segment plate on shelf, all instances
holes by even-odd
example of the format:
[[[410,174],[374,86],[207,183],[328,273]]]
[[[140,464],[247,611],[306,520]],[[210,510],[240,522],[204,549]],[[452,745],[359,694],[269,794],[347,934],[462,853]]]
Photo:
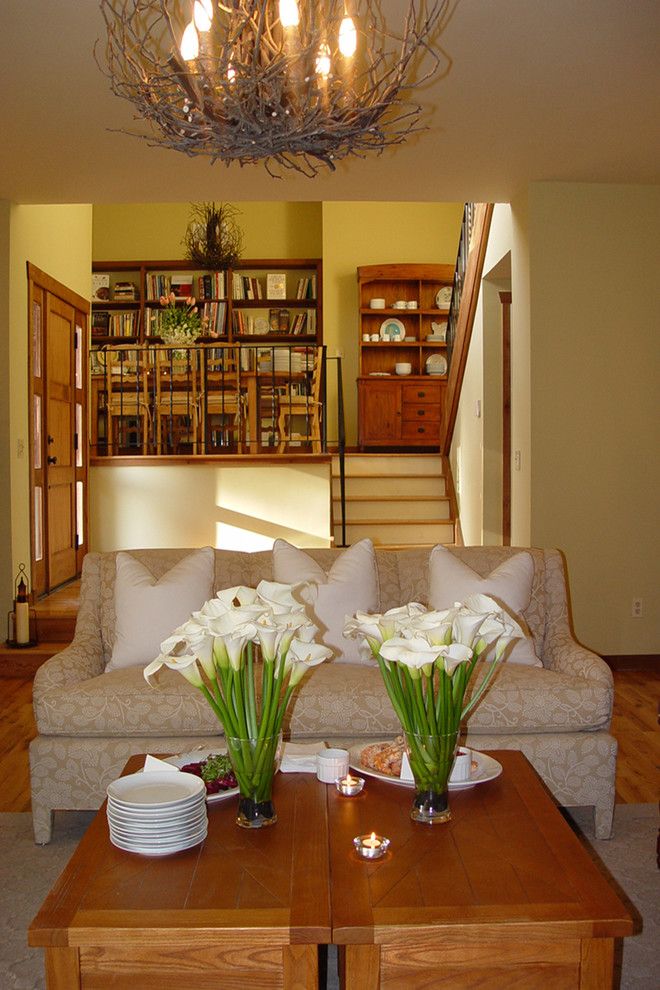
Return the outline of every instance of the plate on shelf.
[[[406,335],[404,324],[399,320],[391,317],[383,321],[380,328],[380,336],[381,340],[398,341],[404,340]]]
[[[437,291],[435,298],[435,304],[440,309],[446,309],[450,306],[453,286],[445,286]]]
[[[368,374],[371,377],[390,377],[392,373],[386,372],[372,372]]]
[[[457,782],[450,781],[449,790],[462,790],[497,778],[502,773],[502,766],[498,761],[484,753],[471,749],[472,760],[478,765],[471,775],[469,780]],[[402,780],[398,777],[389,776],[376,770],[363,766],[361,762],[361,754],[367,743],[362,743],[352,746],[349,750],[350,767],[361,775],[376,778],[398,786],[414,787],[414,782],[410,780]]]
[[[425,367],[428,374],[442,375],[446,374],[447,368],[447,360],[443,354],[438,353],[430,355],[427,359]]]

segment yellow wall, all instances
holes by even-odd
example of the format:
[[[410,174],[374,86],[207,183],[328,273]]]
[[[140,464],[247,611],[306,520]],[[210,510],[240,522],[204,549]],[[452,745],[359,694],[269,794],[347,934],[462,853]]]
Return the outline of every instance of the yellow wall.
[[[529,190],[531,411],[531,538],[536,545],[561,547],[568,559],[576,632],[596,650],[611,653],[657,653],[660,624],[660,539],[657,532],[660,480],[660,344],[658,325],[660,300],[660,187],[565,184],[533,184]],[[643,618],[631,617],[633,597],[643,598]]]
[[[95,261],[144,260],[174,260],[185,257],[182,242],[190,217],[190,206],[189,203],[94,205],[93,257]],[[322,256],[321,203],[248,202],[232,204],[241,212],[235,218],[243,233],[244,257],[253,259],[266,258],[314,258]]]
[[[84,298],[90,299],[90,280],[92,217],[91,207],[84,205],[43,206],[22,205],[10,207],[9,234],[9,358],[12,371],[10,381],[10,439],[9,468],[11,479],[12,571],[16,572],[19,562],[30,562],[29,509],[30,505],[28,443],[29,434],[28,415],[28,319],[26,262],[31,263]]]
[[[330,546],[330,463],[303,462],[299,464],[275,465],[267,463],[202,464],[92,467],[90,481],[90,526],[94,551],[151,547],[183,546],[192,547],[209,545],[221,548],[247,551],[269,549],[277,536],[286,539],[298,546]]]
[[[9,285],[10,204],[6,201],[0,201],[0,615],[5,616],[12,606],[12,594],[14,577],[11,550],[11,479],[9,467],[10,461],[10,348]]]
[[[512,544],[559,548],[566,555],[576,636],[588,646],[604,654],[657,654],[660,623],[660,541],[657,536],[658,493],[660,489],[660,337],[657,331],[660,296],[660,194],[659,188],[571,184],[534,184],[510,207],[496,207],[485,270],[510,250],[512,281],[512,449],[521,451],[521,469],[512,473]],[[483,398],[489,369],[483,358],[482,325],[477,321],[475,347],[470,355],[452,453],[455,480],[460,461],[461,515],[466,543],[479,542],[484,532],[482,422],[474,416],[474,400]],[[643,618],[632,619],[632,598],[643,598]]]

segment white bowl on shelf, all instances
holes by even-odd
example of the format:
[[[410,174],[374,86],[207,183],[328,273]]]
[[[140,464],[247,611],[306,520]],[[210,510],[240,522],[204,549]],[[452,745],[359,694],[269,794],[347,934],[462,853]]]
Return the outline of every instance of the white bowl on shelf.
[[[397,375],[405,376],[410,374],[412,370],[412,365],[408,362],[397,362],[395,366],[395,370]]]
[[[384,298],[372,298],[369,303],[370,309],[384,309],[386,302]]]

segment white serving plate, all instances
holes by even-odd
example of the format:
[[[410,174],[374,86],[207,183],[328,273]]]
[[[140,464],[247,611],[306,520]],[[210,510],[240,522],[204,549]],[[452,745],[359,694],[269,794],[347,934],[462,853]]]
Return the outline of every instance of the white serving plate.
[[[471,750],[473,760],[477,762],[477,769],[467,781],[449,782],[449,790],[462,790],[494,779],[502,773],[502,766],[494,759],[486,754]],[[383,780],[395,785],[413,788],[415,782],[390,776],[363,766],[361,762],[361,754],[368,744],[364,742],[352,747],[349,751],[351,768],[360,774]]]
[[[189,802],[194,802],[205,789],[203,781],[191,774],[177,774],[167,771],[154,771],[146,773],[140,772],[119,778],[109,785],[107,791],[109,799],[117,805],[136,810],[144,809],[145,807],[163,809],[180,807]]]
[[[204,753],[197,749],[182,755],[168,758],[165,762],[170,763],[180,769],[187,764],[201,762],[213,755],[226,755],[226,748],[219,746],[217,749]],[[238,786],[212,794],[207,794],[206,799],[207,803],[215,803],[238,794],[239,790]],[[185,776],[195,776],[190,773]]]

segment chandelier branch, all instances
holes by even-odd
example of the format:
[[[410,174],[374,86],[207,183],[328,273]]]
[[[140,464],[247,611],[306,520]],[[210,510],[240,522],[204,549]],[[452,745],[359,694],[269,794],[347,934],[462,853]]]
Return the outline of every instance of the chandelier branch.
[[[356,0],[352,21],[358,39],[354,54],[341,53],[340,27],[347,16],[344,0],[300,0],[298,24],[283,27],[275,0],[195,0],[198,6],[208,7],[213,14],[209,29],[193,31],[199,47],[190,54],[181,47],[186,15],[192,16],[194,0],[183,0],[188,12],[180,13],[181,5],[170,0],[100,0],[107,33],[104,65],[95,46],[95,58],[108,78],[112,92],[134,105],[138,116],[152,123],[152,132],[135,134],[153,144],[227,163],[237,161],[241,165],[264,162],[271,176],[289,168],[312,177],[322,165],[334,170],[337,162],[349,156],[363,156],[403,142],[410,133],[421,129],[419,104],[410,98],[410,91],[430,79],[439,64],[433,40],[448,0],[409,0],[400,32],[389,31],[376,19],[377,0]],[[410,81],[413,66],[419,74]],[[429,63],[419,72],[422,61]]]

